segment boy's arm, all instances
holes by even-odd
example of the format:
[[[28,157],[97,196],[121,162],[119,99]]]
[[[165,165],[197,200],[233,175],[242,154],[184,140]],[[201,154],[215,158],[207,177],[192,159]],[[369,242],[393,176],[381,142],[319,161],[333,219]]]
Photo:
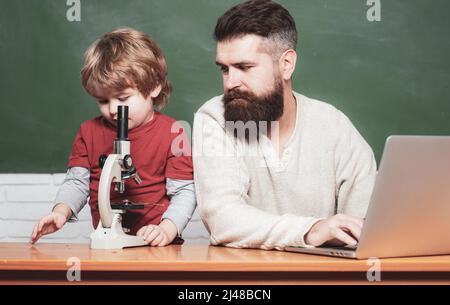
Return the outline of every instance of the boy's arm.
[[[67,204],[63,203],[59,203],[54,206],[52,210],[52,213],[58,213],[64,215],[66,222],[72,217],[73,213],[71,209]]]
[[[162,224],[165,219],[171,220],[176,227],[179,238],[182,232],[190,220],[195,209],[196,205],[194,182],[193,180],[187,180],[175,179],[167,178],[166,183],[167,194],[170,198],[170,204],[168,208],[162,217]]]
[[[70,211],[68,221],[73,222],[78,220],[78,214],[86,203],[89,195],[89,186],[90,174],[89,169],[82,167],[72,167],[68,169],[65,179],[63,183],[60,188],[55,199],[54,204],[53,211],[57,212],[58,211],[66,212],[66,209],[61,208],[61,205],[64,205],[71,210]]]

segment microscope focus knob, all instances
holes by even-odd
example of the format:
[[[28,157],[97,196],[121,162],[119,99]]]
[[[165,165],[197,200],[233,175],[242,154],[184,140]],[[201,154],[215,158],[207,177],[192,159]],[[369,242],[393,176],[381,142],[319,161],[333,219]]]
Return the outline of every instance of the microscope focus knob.
[[[132,165],[132,160],[130,155],[125,155],[125,157],[123,159],[123,165],[125,169],[131,169]]]
[[[102,154],[99,158],[99,164],[100,168],[104,168],[103,167],[107,159],[107,156],[104,154]]]

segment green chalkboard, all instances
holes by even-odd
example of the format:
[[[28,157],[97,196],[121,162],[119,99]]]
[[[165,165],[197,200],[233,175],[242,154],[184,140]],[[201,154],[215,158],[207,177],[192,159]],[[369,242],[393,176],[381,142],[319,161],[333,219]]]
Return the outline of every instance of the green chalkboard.
[[[99,114],[95,101],[85,93],[80,83],[79,73],[85,49],[103,33],[119,27],[128,26],[144,31],[157,41],[166,55],[169,65],[169,77],[175,88],[170,102],[163,112],[177,119],[192,122],[194,112],[209,98],[222,93],[221,75],[214,63],[215,45],[212,34],[217,18],[238,1],[186,0],[153,1],[149,0],[81,0],[80,21],[68,22],[67,12],[76,1],[56,0],[0,0],[0,145],[2,153],[0,172],[64,172],[73,138],[81,122]],[[450,19],[448,15],[450,4],[449,0],[381,0],[381,20],[369,22],[366,14],[369,7],[366,0],[290,0],[281,2],[294,16],[300,33],[298,49],[299,61],[294,77],[294,89],[304,94],[331,103],[347,114],[372,147],[379,161],[385,139],[389,134],[450,134]]]

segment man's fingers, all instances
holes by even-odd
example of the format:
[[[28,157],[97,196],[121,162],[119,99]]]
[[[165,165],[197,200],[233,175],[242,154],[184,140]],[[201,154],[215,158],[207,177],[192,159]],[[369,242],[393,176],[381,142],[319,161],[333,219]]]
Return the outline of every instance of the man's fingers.
[[[352,216],[340,214],[338,218],[336,220],[338,221],[337,224],[339,227],[348,233],[351,233],[355,238],[359,240],[364,222],[364,219]]]
[[[337,214],[339,215],[335,215],[335,216],[340,223],[346,223],[350,222],[354,223],[359,226],[362,227],[364,223],[364,219],[362,218],[357,217],[343,214]]]
[[[351,222],[358,226],[361,230],[362,228],[364,223],[364,219],[355,217],[352,217]]]
[[[357,243],[357,241],[348,234],[343,231],[342,229],[336,228],[332,233],[333,237],[337,239],[346,244],[351,245],[356,245]]]
[[[343,231],[347,233],[351,233],[351,235],[359,241],[361,233],[362,227],[361,227],[353,222],[349,222],[345,223],[342,223],[340,227]]]

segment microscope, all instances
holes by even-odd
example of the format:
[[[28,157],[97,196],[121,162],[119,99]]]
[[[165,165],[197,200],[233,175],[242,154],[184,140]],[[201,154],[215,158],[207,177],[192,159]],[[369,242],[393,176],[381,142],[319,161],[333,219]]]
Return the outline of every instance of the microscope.
[[[128,210],[144,209],[142,204],[134,204],[127,200],[117,204],[111,204],[110,199],[111,184],[114,183],[114,190],[122,194],[125,190],[125,180],[131,178],[139,185],[141,180],[133,163],[130,154],[130,142],[128,139],[128,106],[118,106],[117,136],[114,142],[114,153],[107,156],[102,154],[99,159],[99,163],[102,171],[99,183],[98,198],[98,203],[100,215],[100,220],[97,228],[91,235],[91,242],[90,247],[93,249],[120,249],[128,247],[146,246],[143,237],[126,234],[129,230],[122,227],[122,216]]]

